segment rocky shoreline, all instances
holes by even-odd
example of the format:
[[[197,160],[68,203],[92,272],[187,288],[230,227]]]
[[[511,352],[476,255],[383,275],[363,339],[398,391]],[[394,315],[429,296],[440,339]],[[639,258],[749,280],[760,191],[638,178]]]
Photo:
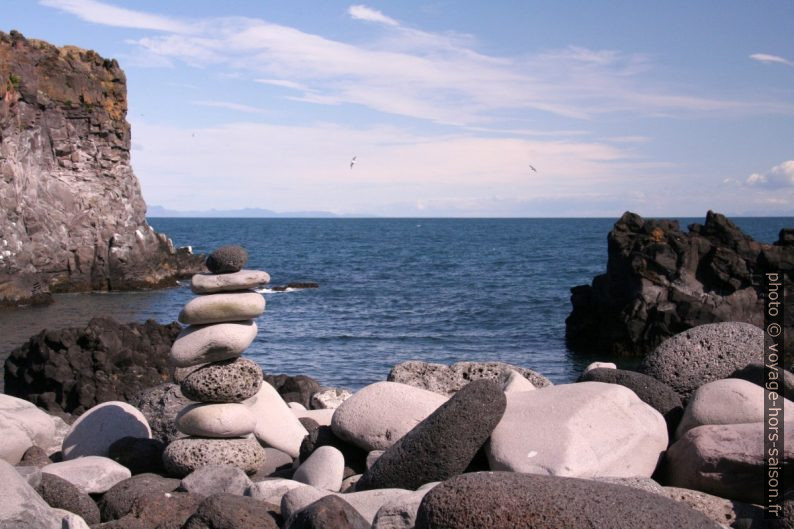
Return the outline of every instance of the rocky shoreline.
[[[324,387],[308,376],[266,375],[259,366],[243,358],[253,322],[265,309],[251,289],[269,281],[267,273],[244,270],[245,252],[237,246],[212,254],[210,273],[194,276],[192,286],[197,295],[179,315],[186,328],[117,326],[99,320],[71,340],[42,333],[8,359],[6,389],[18,395],[0,395],[0,474],[11,492],[0,499],[0,527],[231,529],[236,527],[370,529],[449,528],[781,528],[794,524],[794,492],[789,488],[779,520],[764,520],[763,371],[763,331],[749,323],[727,322],[699,326],[662,341],[635,373],[597,362],[574,383],[555,385],[531,369],[499,363],[463,362],[450,366],[414,361],[396,365],[385,379],[355,391]],[[62,383],[81,356],[95,373],[68,390]],[[786,451],[780,461],[790,485],[794,458],[794,421],[785,432]],[[794,375],[784,371],[782,395],[794,395]],[[131,370],[135,361],[150,368],[148,374]],[[792,417],[794,403],[786,399],[781,408]],[[138,331],[136,340],[112,338]],[[138,349],[148,351],[148,358],[134,357]],[[99,380],[120,381],[106,387]]]
[[[130,164],[131,130],[126,118],[127,94],[125,75],[115,60],[105,59],[94,52],[71,46],[59,47],[12,32],[8,34],[0,32],[0,230],[0,308],[52,302],[51,293],[159,288],[176,285],[176,279],[203,271],[203,257],[194,255],[189,247],[176,248],[167,235],[155,232],[145,219],[146,208],[139,184]]]

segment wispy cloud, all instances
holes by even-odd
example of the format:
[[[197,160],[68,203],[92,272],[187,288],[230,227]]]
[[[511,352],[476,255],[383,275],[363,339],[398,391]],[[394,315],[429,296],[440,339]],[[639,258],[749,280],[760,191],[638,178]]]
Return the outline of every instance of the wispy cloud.
[[[762,53],[757,53],[749,56],[752,59],[764,63],[774,63],[783,64],[794,68],[794,62],[780,56]]]
[[[380,112],[460,126],[488,126],[514,118],[520,111],[526,124],[534,113],[586,120],[610,113],[627,113],[649,115],[687,115],[710,113],[755,113],[793,109],[770,102],[741,101],[681,92],[651,80],[644,74],[655,67],[648,57],[638,54],[573,46],[521,56],[492,56],[477,51],[477,42],[470,36],[447,32],[427,32],[408,27],[383,13],[365,5],[352,5],[347,12],[353,19],[380,24],[380,35],[370,42],[352,44],[259,19],[231,17],[184,21],[115,7],[94,0],[41,0],[47,4],[97,23],[163,31],[134,41],[147,56],[162,58],[154,64],[168,64],[178,60],[196,66],[217,65],[253,80],[297,90],[290,98],[320,104],[358,104]]]
[[[348,8],[348,12],[352,18],[356,19],[385,24],[391,26],[399,26],[399,21],[385,15],[381,12],[363,5],[353,5]]]
[[[195,101],[191,101],[191,104],[199,106],[219,108],[253,114],[268,114],[269,110],[248,105],[225,101],[197,100]]]
[[[787,160],[773,167],[769,170],[763,173],[754,173],[749,176],[746,181],[746,185],[775,189],[786,188],[790,187],[794,188],[794,160]]]
[[[168,32],[183,33],[192,31],[190,24],[171,18],[139,11],[118,7],[94,0],[39,0],[42,5],[56,8],[74,15],[88,22],[117,27],[145,29]]]

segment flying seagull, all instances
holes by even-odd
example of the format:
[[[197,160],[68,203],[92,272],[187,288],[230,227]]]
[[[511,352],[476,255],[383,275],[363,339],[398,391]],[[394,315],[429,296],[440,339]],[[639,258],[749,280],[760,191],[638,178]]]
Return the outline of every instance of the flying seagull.
[[[536,168],[533,165],[529,164],[530,169],[534,172],[537,172]]]
[[[353,167],[357,162],[357,157],[355,156],[354,155],[350,163],[350,169],[354,168]]]

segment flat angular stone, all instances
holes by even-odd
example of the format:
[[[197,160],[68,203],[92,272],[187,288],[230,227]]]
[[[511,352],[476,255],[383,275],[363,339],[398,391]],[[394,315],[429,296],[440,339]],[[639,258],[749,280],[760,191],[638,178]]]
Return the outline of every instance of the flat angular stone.
[[[265,445],[281,450],[294,458],[298,458],[301,442],[308,433],[275,389],[269,384],[264,382],[255,396],[245,401],[244,404],[249,407],[256,420],[256,426],[254,432],[257,439]]]
[[[205,496],[221,493],[226,493],[243,496],[252,484],[250,478],[239,468],[229,465],[208,465],[197,469],[182,479],[180,487],[184,491]]]
[[[206,294],[222,292],[232,292],[258,288],[270,282],[270,277],[267,272],[256,270],[241,270],[237,272],[221,274],[208,274],[204,273],[193,275],[191,282],[191,288],[194,293],[199,294]]]
[[[180,478],[186,476],[201,466],[230,464],[239,468],[248,474],[252,474],[265,463],[265,451],[255,439],[223,439],[181,438],[168,445],[163,455],[164,466],[169,475]]]
[[[407,361],[394,366],[387,377],[388,381],[397,382],[432,391],[448,397],[473,380],[484,379],[496,380],[503,385],[512,371],[516,371],[526,378],[537,388],[553,385],[547,378],[531,370],[501,362],[460,362],[450,365],[438,364],[419,361]]]
[[[56,514],[53,510],[11,465],[4,460],[0,460],[0,483],[2,483],[2,494],[0,494],[0,529],[62,529],[61,517]]]
[[[660,495],[617,485],[588,480],[531,474],[500,472],[478,472],[460,475],[436,486],[423,498],[417,513],[415,529],[510,529],[519,528],[568,529],[618,528],[623,529],[717,529],[721,527],[704,515],[683,504]]]
[[[218,402],[222,403],[241,402],[254,396],[261,386],[263,379],[262,370],[255,362],[242,358],[235,358],[205,365],[191,372],[181,381],[180,386],[183,394],[190,399],[200,402]]]
[[[227,293],[209,294],[196,297],[189,301],[180,312],[178,319],[180,323],[193,325],[240,321],[254,319],[265,312],[265,299],[262,295],[255,292],[238,292],[236,293]]]
[[[688,397],[699,387],[708,382],[728,377],[735,371],[763,357],[763,330],[751,324],[738,322],[723,322],[697,326],[665,340],[650,354],[646,356],[641,366],[641,371],[670,386],[684,397]]]
[[[745,380],[728,378],[707,383],[697,389],[688,403],[679,426],[676,432],[676,439],[682,436],[689,430],[701,425],[734,424],[760,422],[764,420],[765,391],[762,387]],[[781,397],[777,402],[783,408],[782,412],[784,417],[794,417],[794,403],[787,399]]]
[[[327,388],[313,394],[311,398],[311,405],[312,409],[336,409],[348,398],[352,396],[352,392],[343,388]]]
[[[582,374],[585,374],[594,369],[617,369],[617,364],[610,362],[604,362],[596,361],[598,362],[593,362],[586,367]]]
[[[91,455],[107,457],[109,448],[114,442],[124,437],[151,438],[151,430],[145,417],[137,408],[121,401],[110,401],[95,406],[85,412],[73,423],[69,432],[64,439],[62,450],[64,460],[69,460]]]
[[[104,493],[119,482],[131,477],[130,470],[108,458],[99,456],[86,456],[71,460],[53,463],[42,468],[42,473],[50,473],[65,479],[77,487],[81,492],[90,494],[97,493]]]
[[[340,490],[343,478],[345,463],[344,457],[340,451],[332,446],[326,445],[316,449],[302,465],[298,468],[293,476],[294,480],[322,489],[330,490],[335,492]]]
[[[667,426],[661,414],[640,400],[634,392],[620,385],[595,382],[583,382],[547,387],[535,391],[507,394],[507,407],[503,417],[492,433],[486,451],[490,467],[495,470],[577,477],[607,476],[624,477],[651,477],[668,442]]]
[[[355,487],[358,491],[387,488],[398,488],[414,490],[426,483],[445,480],[464,472],[481,446],[486,442],[503,415],[507,401],[499,383],[493,380],[480,379],[467,384],[451,398],[384,452],[364,474]]]
[[[175,341],[172,346],[169,358],[171,364],[176,367],[186,367],[197,364],[220,361],[238,357],[247,349],[256,337],[257,331],[256,323],[252,321],[240,321],[242,322],[225,323],[191,326],[184,328]]]
[[[445,402],[447,398],[434,392],[400,383],[386,381],[374,383],[364,387],[342,403],[333,415],[331,426],[335,434],[340,438],[354,444],[367,451],[376,450],[384,450],[392,445]]]
[[[200,437],[222,438],[241,437],[253,432],[256,426],[256,419],[249,409],[243,404],[237,403],[204,404],[200,403],[186,406],[177,417],[177,428],[184,434]]]

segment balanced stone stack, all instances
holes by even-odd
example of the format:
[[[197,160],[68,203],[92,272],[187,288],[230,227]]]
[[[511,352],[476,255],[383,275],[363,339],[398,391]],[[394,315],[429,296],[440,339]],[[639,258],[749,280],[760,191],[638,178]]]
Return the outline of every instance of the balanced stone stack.
[[[253,319],[264,313],[265,298],[253,289],[269,282],[269,275],[263,271],[242,269],[249,256],[241,246],[223,246],[209,256],[205,264],[211,273],[192,276],[191,288],[198,296],[186,304],[179,316],[179,322],[187,324],[173,344],[169,360],[177,369],[176,377],[184,395],[197,403],[188,405],[177,415],[177,429],[189,437],[177,439],[166,448],[162,459],[169,474],[181,477],[200,467],[215,464],[231,464],[253,474],[264,462],[266,452],[252,435],[256,426],[256,417],[243,402],[257,393],[263,382],[262,372],[256,363],[240,357],[257,336],[257,326]]]

